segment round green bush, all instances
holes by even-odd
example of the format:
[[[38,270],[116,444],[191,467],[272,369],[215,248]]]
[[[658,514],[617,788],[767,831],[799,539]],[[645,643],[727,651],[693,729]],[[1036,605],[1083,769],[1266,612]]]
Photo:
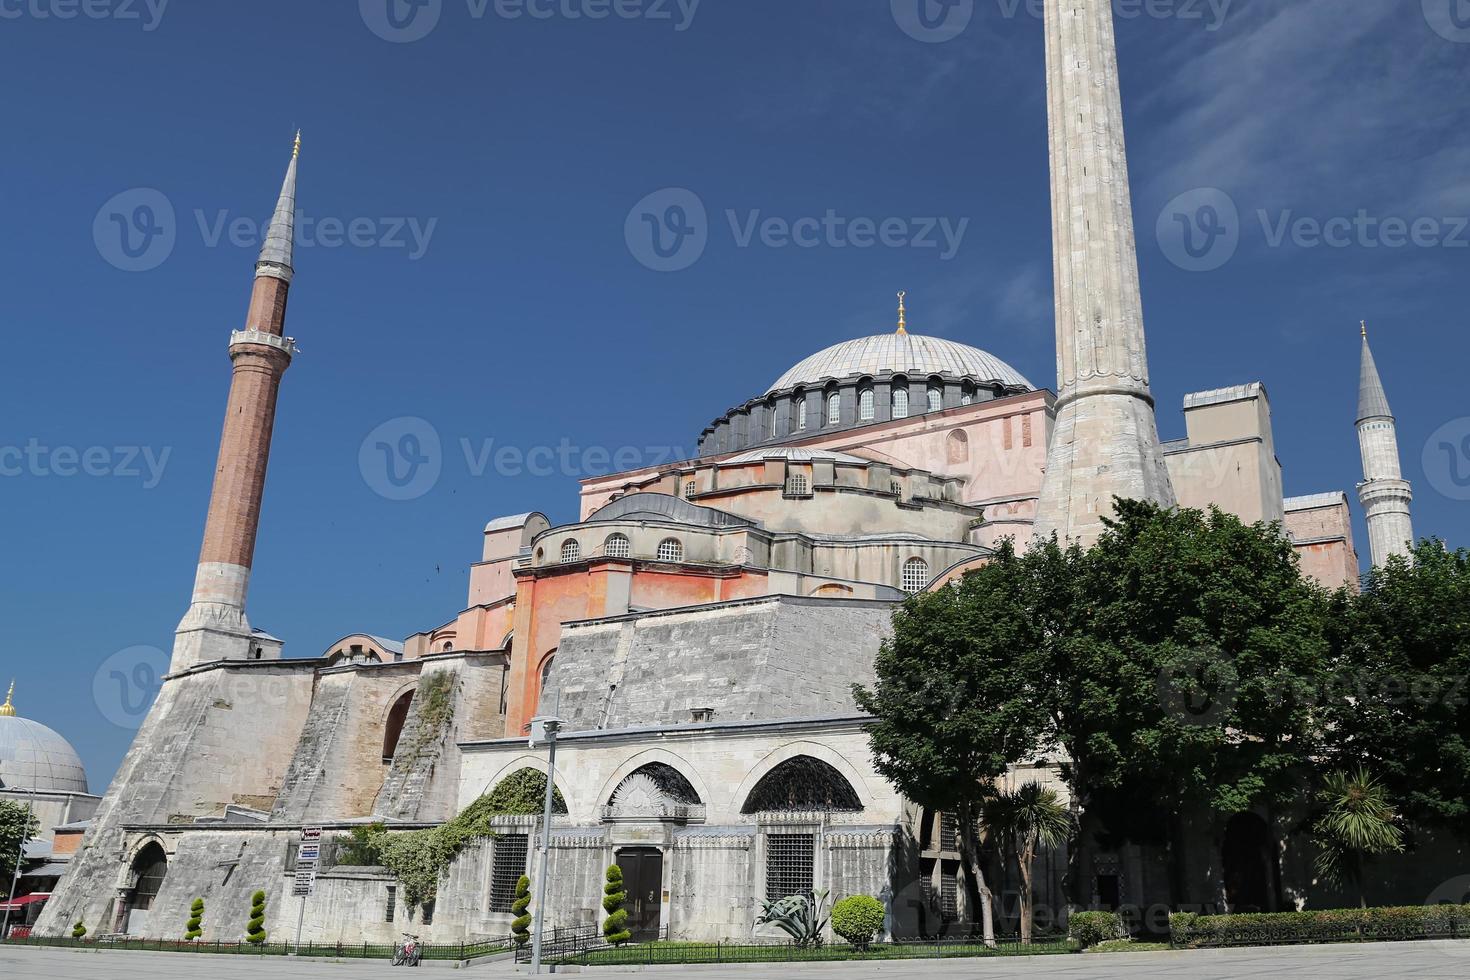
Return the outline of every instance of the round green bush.
[[[1100,943],[1130,938],[1130,932],[1120,915],[1116,912],[1100,911],[1074,911],[1069,918],[1068,927],[1069,938],[1078,944],[1081,949],[1087,949]]]
[[[834,906],[831,916],[832,931],[859,950],[866,950],[883,927],[885,919],[885,909],[881,901],[869,895],[855,895],[843,899]]]

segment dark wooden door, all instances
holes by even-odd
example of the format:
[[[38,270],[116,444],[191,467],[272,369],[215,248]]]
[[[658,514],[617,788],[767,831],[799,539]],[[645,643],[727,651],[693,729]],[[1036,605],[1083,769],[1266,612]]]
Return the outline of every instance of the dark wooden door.
[[[661,922],[662,853],[656,849],[631,849],[618,852],[617,862],[624,874],[624,883],[628,896],[629,927],[635,941],[645,941],[659,938]]]

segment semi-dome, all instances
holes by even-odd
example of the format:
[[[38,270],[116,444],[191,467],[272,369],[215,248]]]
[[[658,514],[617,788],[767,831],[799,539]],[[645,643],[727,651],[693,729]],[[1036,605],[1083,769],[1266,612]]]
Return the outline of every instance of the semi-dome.
[[[15,716],[12,707],[10,714],[0,709],[0,790],[16,790],[46,793],[88,793],[87,779],[80,757],[70,743],[58,733],[39,723]],[[11,705],[7,697],[6,708]]]
[[[1029,381],[1011,366],[986,351],[946,339],[897,333],[865,337],[837,344],[804,359],[780,377],[768,390],[768,394],[806,385],[814,385],[831,380],[865,375],[900,374],[916,378],[932,375],[972,379],[981,384],[991,383],[1034,390]]]

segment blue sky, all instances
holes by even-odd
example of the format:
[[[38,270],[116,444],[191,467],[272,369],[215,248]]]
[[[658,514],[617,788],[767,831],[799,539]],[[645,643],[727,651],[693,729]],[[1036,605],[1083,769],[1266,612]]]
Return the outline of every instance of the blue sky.
[[[227,334],[243,322],[260,224],[270,212],[297,125],[305,130],[299,202],[314,228],[298,255],[289,326],[303,350],[285,378],[249,612],[302,657],[355,630],[400,636],[447,621],[460,607],[487,519],[531,509],[575,517],[575,478],[692,449],[702,426],[818,348],[893,327],[894,292],[908,290],[910,329],[986,347],[1042,385],[1054,379],[1042,33],[1026,2],[917,0],[439,0],[354,3],[0,0],[0,75],[5,81],[0,303],[7,331],[0,446],[25,451],[0,477],[0,618],[7,635],[0,681],[15,674],[21,711],[62,731],[79,747],[99,793],[124,752],[191,586],[229,377]],[[1470,546],[1470,406],[1465,395],[1470,243],[1470,14],[1462,0],[1119,3],[1119,42],[1153,380],[1164,438],[1180,437],[1185,392],[1260,379],[1269,387],[1288,494],[1352,488],[1360,476],[1354,429],[1359,319],[1368,319],[1399,426],[1419,531]],[[402,493],[373,472],[371,431],[440,443],[438,479]],[[644,199],[653,213],[702,225],[686,249],[662,259],[638,233]]]

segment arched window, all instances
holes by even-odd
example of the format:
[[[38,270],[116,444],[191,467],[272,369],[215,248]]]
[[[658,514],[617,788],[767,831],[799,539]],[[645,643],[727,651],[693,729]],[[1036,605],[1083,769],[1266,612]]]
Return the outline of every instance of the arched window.
[[[565,563],[578,561],[581,557],[581,550],[579,541],[575,539],[568,539],[561,545],[561,561]]]
[[[909,392],[907,387],[900,386],[893,388],[892,397],[892,418],[897,419],[907,418],[909,413]]]
[[[678,539],[670,538],[661,542],[658,547],[657,554],[658,560],[662,562],[682,562],[684,558],[684,549],[682,544]]]
[[[144,912],[151,910],[160,891],[168,870],[166,852],[157,842],[150,842],[138,855],[131,866],[137,877],[133,895],[128,905],[129,911]]]
[[[606,557],[625,559],[631,556],[631,547],[630,540],[626,535],[619,533],[614,533],[607,538],[604,550]]]
[[[540,691],[543,696],[547,688],[556,657],[554,651],[551,656],[548,656],[542,667],[540,674]]]
[[[489,812],[502,815],[540,815],[543,809],[547,780],[545,772],[530,768],[523,768],[507,776],[482,798]],[[559,787],[553,790],[553,814],[567,815],[569,811]]]
[[[385,763],[392,761],[405,723],[415,695],[415,691],[409,691],[395,701],[387,716],[385,727],[382,751],[382,758]]]
[[[969,442],[967,434],[961,430],[954,430],[947,438],[947,454],[948,462],[955,465],[967,463],[969,459]]]
[[[962,406],[967,406],[973,404],[975,400],[975,388],[971,383],[965,382],[962,387],[960,402]]]
[[[693,786],[678,770],[664,763],[655,762],[642,766],[619,782],[608,801],[608,805],[613,816],[677,816],[681,808],[700,805],[702,801]]]
[[[805,394],[799,394],[797,397],[796,407],[797,425],[797,430],[804,430],[808,427],[807,414],[807,404]]]
[[[929,585],[929,567],[927,562],[920,558],[911,558],[905,563],[902,573],[902,587],[904,591],[912,594],[923,591]]]
[[[836,426],[841,424],[841,394],[837,391],[828,396],[827,403],[827,422],[829,426]]]
[[[776,766],[757,783],[742,807],[743,814],[777,811],[857,812],[863,809],[858,796],[844,776],[830,764],[810,756],[798,756]]]
[[[859,395],[859,421],[872,421],[875,417],[875,410],[874,391],[870,388],[864,388]]]
[[[941,411],[943,407],[943,393],[941,387],[930,385],[927,390],[928,411],[932,413]]]

